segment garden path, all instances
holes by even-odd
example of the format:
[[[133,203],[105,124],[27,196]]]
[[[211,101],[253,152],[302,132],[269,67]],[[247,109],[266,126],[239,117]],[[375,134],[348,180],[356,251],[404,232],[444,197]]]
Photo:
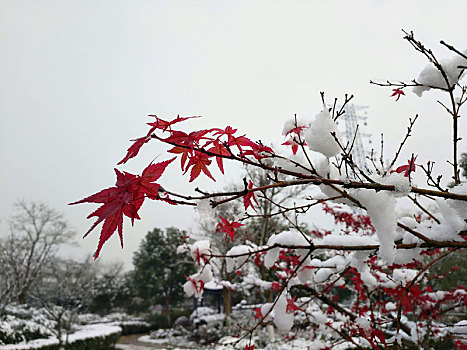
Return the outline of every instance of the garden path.
[[[115,347],[116,350],[160,350],[169,348],[172,349],[193,349],[192,347],[188,347],[186,343],[184,344],[178,344],[175,342],[170,342],[170,340],[160,339],[150,343],[148,342],[142,342],[138,340],[144,335],[142,334],[133,334],[135,335],[122,336],[117,343]]]
[[[115,349],[118,350],[143,350],[162,349],[166,348],[165,344],[153,344],[140,342],[138,339],[143,335],[141,334],[136,334],[134,335],[122,336],[117,343]]]

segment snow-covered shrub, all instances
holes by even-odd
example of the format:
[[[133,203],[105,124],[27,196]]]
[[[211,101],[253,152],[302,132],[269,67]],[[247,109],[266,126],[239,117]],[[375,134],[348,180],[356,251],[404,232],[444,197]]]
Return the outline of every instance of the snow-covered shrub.
[[[10,344],[42,338],[47,338],[54,334],[52,330],[56,327],[56,323],[45,316],[46,314],[43,309],[38,309],[24,305],[11,304],[6,306],[4,318],[0,322],[0,344]]]

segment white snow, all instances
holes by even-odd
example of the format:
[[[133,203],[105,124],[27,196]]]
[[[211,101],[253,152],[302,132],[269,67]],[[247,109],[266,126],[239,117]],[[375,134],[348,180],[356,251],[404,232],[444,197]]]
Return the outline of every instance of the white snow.
[[[301,118],[297,118],[293,117],[285,121],[282,132],[282,135],[285,136],[292,130],[297,127],[307,127],[309,124],[309,122]]]
[[[315,273],[315,277],[314,279],[316,283],[322,283],[328,280],[330,276],[334,273],[335,270],[330,268],[320,268],[322,269],[318,269]]]
[[[390,193],[382,191],[380,192],[376,192],[372,190],[360,190],[354,192],[354,196],[360,201],[367,210],[367,212],[375,229],[380,245],[379,252],[382,258],[389,264],[393,263],[395,258],[395,246],[394,241],[397,236],[397,218],[395,209],[396,205],[396,200]]]
[[[390,174],[383,179],[385,180],[380,182],[387,185],[394,185],[396,191],[392,194],[396,196],[396,197],[400,197],[407,196],[410,192],[412,188],[411,184],[409,180],[409,177],[404,176],[403,174],[394,172],[395,173]]]
[[[369,332],[371,329],[371,324],[369,320],[363,317],[358,317],[355,319],[355,323],[362,329],[366,332]]]
[[[226,264],[227,272],[231,272],[235,269],[237,269],[244,265],[244,264],[248,259],[249,255],[246,255],[246,253],[248,253],[252,251],[252,247],[245,245],[239,245],[231,248],[226,254],[227,256],[232,255],[245,254],[244,256],[235,257],[229,258],[231,257],[226,257]]]
[[[416,80],[418,83],[424,86],[414,86],[413,91],[417,96],[421,97],[424,92],[429,90],[433,87],[448,88],[447,84],[440,71],[430,62],[422,71]],[[446,73],[450,86],[457,83],[459,79],[463,77],[462,69],[456,68],[459,66],[467,66],[467,60],[456,53],[450,60],[442,60],[441,65]],[[467,55],[467,49],[462,54]]]
[[[275,244],[279,244],[301,246],[306,246],[310,245],[309,241],[309,237],[305,237],[299,232],[295,230],[291,230],[289,231],[284,231],[278,234],[272,235],[267,242],[267,246],[271,246]],[[278,258],[280,253],[280,248],[274,248],[269,250],[266,254],[264,258],[264,263],[267,268],[269,268],[274,265]],[[305,249],[294,249],[295,252],[299,257],[306,254],[309,251]]]
[[[273,316],[274,323],[279,331],[285,333],[290,331],[293,325],[294,321],[294,312],[288,313],[286,312],[287,308],[287,296],[283,293],[278,299],[276,304],[274,307],[274,318]]]
[[[385,306],[386,310],[391,311],[395,311],[397,309],[397,305],[391,302],[387,302]]]
[[[90,338],[101,337],[105,337],[112,334],[121,332],[122,329],[118,326],[105,324],[94,324],[90,325],[81,326],[75,333],[70,334],[68,337],[68,342],[73,343],[79,340]],[[0,345],[0,350],[14,350],[39,349],[47,345],[54,345],[59,344],[58,339],[54,337],[47,339],[38,339],[23,343],[16,344]],[[66,336],[63,336],[63,341],[66,341]]]
[[[329,158],[334,156],[340,153],[341,149],[335,140],[331,133],[336,133],[336,136],[340,143],[342,139],[336,125],[327,109],[323,109],[319,114],[317,114],[314,121],[309,129],[304,132],[305,140],[309,148],[313,151],[318,152]]]

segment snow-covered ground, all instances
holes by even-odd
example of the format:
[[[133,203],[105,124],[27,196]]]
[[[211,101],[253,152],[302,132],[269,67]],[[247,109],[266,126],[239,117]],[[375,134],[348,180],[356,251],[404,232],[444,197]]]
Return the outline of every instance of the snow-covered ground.
[[[69,335],[68,340],[69,344],[79,340],[101,336],[105,336],[122,331],[120,327],[114,325],[102,324],[94,324],[90,325],[81,326],[75,333]],[[15,344],[0,345],[0,350],[15,350],[38,349],[46,345],[50,345],[59,344],[59,340],[54,337],[46,339],[38,339],[27,342]],[[63,340],[66,341],[65,337],[64,335]]]

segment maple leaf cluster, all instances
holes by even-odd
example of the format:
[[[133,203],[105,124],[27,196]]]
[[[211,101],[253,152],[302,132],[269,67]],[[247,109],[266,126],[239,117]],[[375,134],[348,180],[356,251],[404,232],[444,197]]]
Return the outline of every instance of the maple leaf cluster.
[[[135,219],[140,220],[138,213],[146,197],[155,200],[161,200],[171,204],[176,204],[168,197],[160,194],[161,185],[154,182],[159,179],[167,167],[175,158],[169,160],[154,164],[152,163],[144,169],[141,175],[135,175],[115,169],[117,179],[114,187],[110,187],[90,196],[76,202],[70,203],[72,205],[82,203],[103,203],[100,207],[88,216],[88,219],[92,217],[97,217],[97,219],[84,236],[86,237],[96,226],[103,222],[102,228],[97,249],[93,257],[97,259],[104,243],[110,238],[116,230],[119,235],[122,248],[123,246],[123,216],[130,218],[133,225]]]
[[[94,258],[98,257],[104,243],[117,231],[123,248],[123,216],[129,217],[133,225],[135,219],[140,220],[138,213],[146,197],[153,200],[161,200],[173,205],[177,204],[176,200],[170,198],[155,181],[159,179],[168,165],[179,156],[182,174],[190,174],[189,182],[193,181],[202,173],[215,181],[209,168],[214,158],[219,169],[224,174],[223,158],[227,158],[247,161],[249,155],[259,160],[274,153],[272,149],[261,144],[252,141],[243,135],[236,135],[237,129],[228,126],[223,129],[215,128],[195,131],[188,133],[178,130],[174,130],[174,125],[198,116],[184,117],[177,116],[174,120],[167,121],[151,114],[155,121],[147,124],[151,127],[145,136],[134,139],[125,156],[117,165],[124,164],[131,159],[137,156],[142,146],[155,138],[173,147],[167,151],[177,156],[172,159],[155,164],[150,164],[140,175],[136,175],[115,169],[117,180],[115,186],[101,191],[95,194],[70,204],[89,203],[102,203],[102,206],[87,217],[97,217],[96,221],[86,233],[85,238],[98,224],[103,223],[98,245]],[[220,232],[225,232],[233,242],[235,234],[235,229],[243,225],[234,221],[230,222],[222,216],[218,228]],[[244,196],[245,211],[250,207],[254,209],[253,202],[257,204],[253,187],[253,182],[250,180]],[[168,134],[167,138],[153,134],[157,131]]]

